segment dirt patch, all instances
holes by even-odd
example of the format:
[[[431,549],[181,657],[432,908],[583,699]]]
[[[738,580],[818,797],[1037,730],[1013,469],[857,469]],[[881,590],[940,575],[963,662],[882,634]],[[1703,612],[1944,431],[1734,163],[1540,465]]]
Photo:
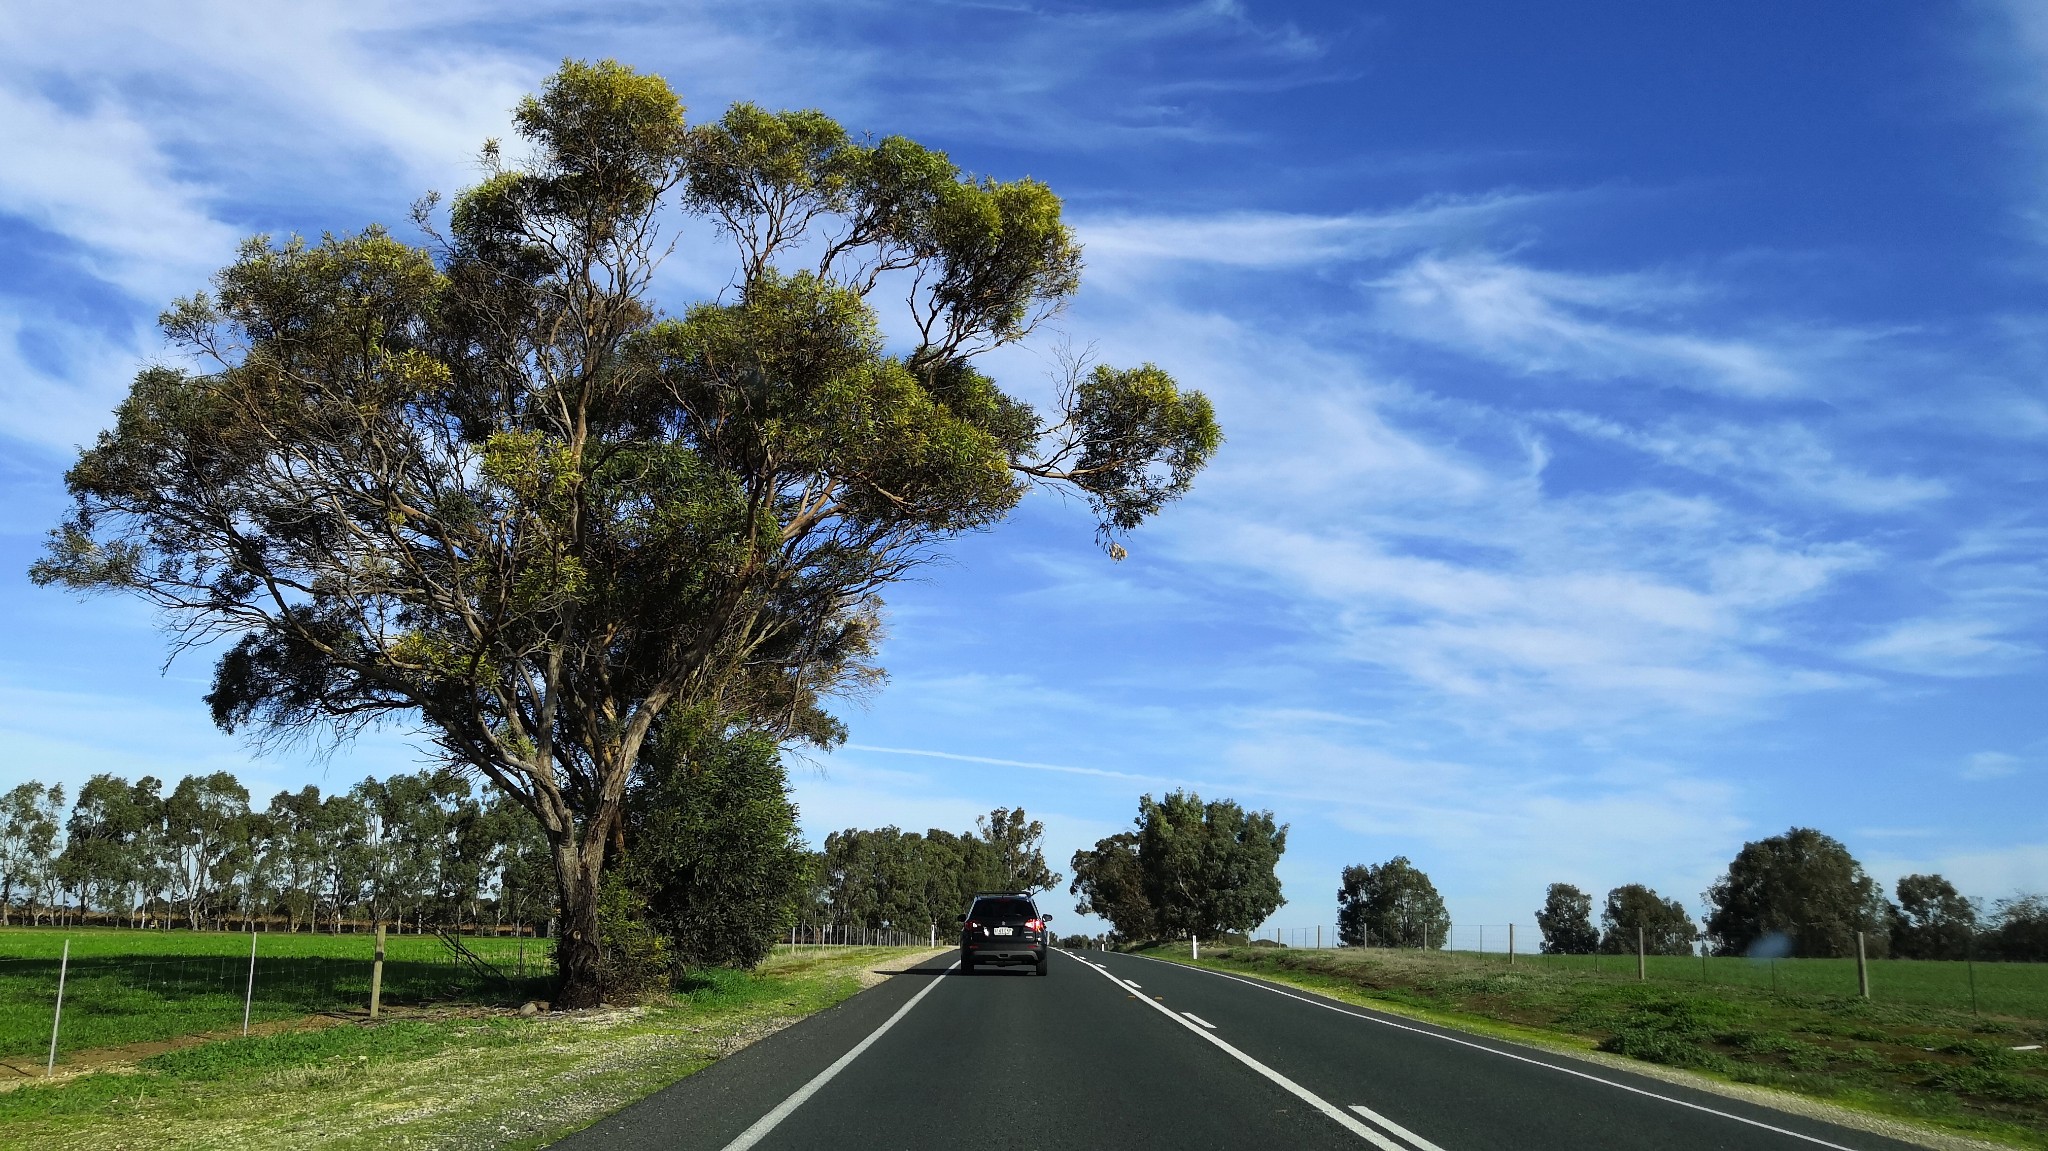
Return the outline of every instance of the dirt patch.
[[[91,1072],[125,1069],[142,1060],[156,1055],[241,1036],[240,1027],[177,1036],[169,1039],[66,1052],[59,1060],[53,1078],[60,1080]],[[333,1014],[252,1024],[248,1033],[252,1036],[319,1030],[352,1021],[346,1015]],[[11,1090],[24,1082],[45,1080],[46,1062],[30,1055],[0,1059],[0,1091]]]
[[[132,1070],[135,1064],[152,1056],[242,1036],[239,1026],[158,1040],[65,1052],[59,1057],[52,1080],[62,1080],[90,1073]],[[252,1024],[247,1034],[252,1037],[318,1030],[336,1026],[369,1024],[366,1013],[333,1012]],[[439,1006],[431,1007],[387,1007],[379,1014],[381,1019],[443,1020],[516,1014],[516,1010],[475,1006]],[[0,1092],[10,1091],[28,1082],[45,1082],[45,1061],[33,1056],[19,1055],[0,1059]],[[564,1016],[597,1013],[563,1013]]]

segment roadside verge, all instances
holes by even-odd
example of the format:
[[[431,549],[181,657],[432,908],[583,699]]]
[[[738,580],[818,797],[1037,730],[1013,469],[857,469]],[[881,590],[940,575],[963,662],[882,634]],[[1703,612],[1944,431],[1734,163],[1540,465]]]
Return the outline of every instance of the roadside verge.
[[[157,1055],[44,1086],[34,1083],[0,1095],[0,1147],[127,1149],[133,1151],[294,1147],[385,1149],[398,1144],[504,1149],[541,1147],[873,984],[939,951],[877,948],[832,949],[775,955],[755,973],[709,972],[671,999],[645,1006],[524,1017],[501,1011],[477,1011],[227,1040]]]

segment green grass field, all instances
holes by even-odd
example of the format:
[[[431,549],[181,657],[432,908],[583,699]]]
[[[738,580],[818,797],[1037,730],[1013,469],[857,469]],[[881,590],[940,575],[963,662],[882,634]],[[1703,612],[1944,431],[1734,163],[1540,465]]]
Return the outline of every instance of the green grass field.
[[[2048,1020],[2048,964],[1986,963],[1886,959],[1869,961],[1873,1000],[1970,1011],[1974,980],[1976,1009],[1982,1014]],[[1854,959],[1793,959],[1765,961],[1740,958],[1696,957],[1647,957],[1646,974],[1651,983],[1725,986],[1807,997],[1818,996],[1856,997],[1859,991]],[[1634,956],[1564,956],[1516,955],[1515,967],[1632,982],[1636,973]],[[1472,963],[1508,966],[1505,953],[1455,952],[1447,954]]]
[[[47,1053],[60,965],[66,941],[70,949],[58,1052],[152,1042],[194,1033],[240,1027],[250,975],[250,935],[234,933],[76,928],[0,928],[0,1058]],[[250,1013],[251,1024],[326,1012],[367,1010],[374,936],[259,933],[254,936],[256,957]],[[456,960],[434,935],[388,935],[382,997],[395,1007],[441,1002],[504,1003],[545,995],[548,945],[545,940],[465,937],[462,943],[510,978],[504,981],[484,977]]]

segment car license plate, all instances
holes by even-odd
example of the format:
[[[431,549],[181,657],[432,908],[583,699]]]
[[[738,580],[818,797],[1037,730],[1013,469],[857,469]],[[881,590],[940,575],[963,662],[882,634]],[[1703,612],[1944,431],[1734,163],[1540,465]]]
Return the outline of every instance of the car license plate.
[[[1013,935],[1015,929],[1008,927],[996,927],[992,929],[992,935],[1003,936]]]

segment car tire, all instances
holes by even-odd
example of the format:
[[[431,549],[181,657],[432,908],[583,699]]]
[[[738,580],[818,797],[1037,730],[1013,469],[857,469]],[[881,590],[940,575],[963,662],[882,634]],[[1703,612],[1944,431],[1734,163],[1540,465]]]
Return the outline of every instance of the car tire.
[[[961,970],[963,975],[973,975],[976,965],[973,959],[963,959],[961,963]]]
[[[1047,958],[1040,958],[1036,964],[1036,968],[1035,975],[1042,977],[1047,976],[1049,971],[1049,962]]]

